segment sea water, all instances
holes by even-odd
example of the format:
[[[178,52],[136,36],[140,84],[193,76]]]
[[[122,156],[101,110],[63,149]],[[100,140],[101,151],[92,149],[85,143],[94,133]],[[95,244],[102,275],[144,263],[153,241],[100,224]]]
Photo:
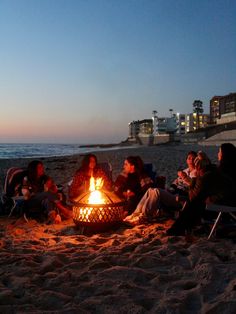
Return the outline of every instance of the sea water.
[[[82,147],[78,144],[20,144],[19,143],[15,144],[0,144],[0,159],[28,158],[47,157],[58,156],[62,156],[78,154],[89,153],[87,152],[103,150],[98,147]]]

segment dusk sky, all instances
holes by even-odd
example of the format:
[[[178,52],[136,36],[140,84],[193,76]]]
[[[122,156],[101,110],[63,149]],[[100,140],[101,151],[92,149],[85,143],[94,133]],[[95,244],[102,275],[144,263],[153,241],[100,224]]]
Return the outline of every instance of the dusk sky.
[[[128,123],[134,120],[148,119],[152,117],[152,111],[156,110],[159,116],[169,116],[169,109],[182,113],[190,113],[195,99],[203,100],[205,114],[209,112],[209,101],[215,95],[225,95],[231,92],[236,92],[236,0],[58,0],[0,0],[0,109],[0,142],[87,143],[116,143],[128,137]]]

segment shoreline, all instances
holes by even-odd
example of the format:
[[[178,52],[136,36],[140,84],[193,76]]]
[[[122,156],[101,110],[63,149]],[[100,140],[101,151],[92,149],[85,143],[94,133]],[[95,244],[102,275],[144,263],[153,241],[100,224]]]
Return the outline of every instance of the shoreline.
[[[102,233],[83,234],[75,225],[72,219],[66,220],[57,225],[40,224],[30,219],[27,223],[23,218],[7,217],[0,217],[0,248],[1,266],[0,277],[1,281],[0,294],[1,312],[8,313],[79,313],[164,313],[235,313],[236,309],[235,297],[236,273],[236,251],[235,238],[214,237],[208,242],[206,235],[191,237],[168,237],[165,232],[174,221],[170,219],[159,219],[153,223],[131,227],[121,222],[119,228]],[[120,171],[124,160],[129,154],[140,155],[145,162],[152,162],[159,173],[167,176],[168,180],[176,176],[176,172],[180,165],[184,165],[187,152],[194,149],[203,149],[203,147],[188,145],[168,146],[164,145],[155,147],[140,147],[131,151],[126,149],[95,152],[99,161],[110,161],[113,167],[113,180]],[[75,156],[42,158],[47,173],[54,178],[57,184],[66,184],[79,166],[82,156]],[[1,171],[9,166],[26,165],[29,160],[0,160]],[[217,157],[217,148],[205,150],[212,159]]]
[[[175,145],[171,144],[163,144],[165,145],[149,146],[134,146],[110,148],[96,151],[92,150],[89,153],[94,153],[97,157],[99,162],[108,162],[112,165],[113,173],[113,181],[116,178],[122,169],[124,160],[130,155],[139,155],[145,163],[152,163],[158,175],[162,175],[166,176],[167,184],[173,181],[176,176],[178,169],[185,167],[185,159],[186,155],[189,150],[201,150],[205,151],[213,162],[217,162],[217,155],[218,147],[210,146],[205,147],[194,144],[179,144]],[[7,169],[11,167],[20,167],[25,168],[31,160],[38,159],[44,163],[46,172],[48,175],[52,176],[57,184],[64,186],[70,181],[75,172],[79,167],[83,157],[84,153],[70,155],[32,158],[0,159],[0,192],[2,191],[2,187],[4,183],[4,179]]]
[[[42,154],[38,153],[39,149],[37,149],[37,153],[34,155],[30,150],[27,152],[24,151],[19,154],[19,151],[12,152],[6,156],[0,154],[0,160],[5,160],[14,159],[12,160],[21,159],[34,159],[43,158],[60,157],[64,157],[76,155],[82,155],[87,154],[93,152],[111,150],[115,150],[125,148],[133,148],[141,146],[137,144],[133,145],[113,145],[108,144],[103,146],[91,145],[76,146],[77,149],[71,149],[72,151],[71,152],[65,151],[67,152],[63,152],[63,148],[61,151],[58,147],[57,152],[46,152],[42,153]],[[64,143],[60,145],[64,146]],[[58,146],[57,143],[55,146]]]

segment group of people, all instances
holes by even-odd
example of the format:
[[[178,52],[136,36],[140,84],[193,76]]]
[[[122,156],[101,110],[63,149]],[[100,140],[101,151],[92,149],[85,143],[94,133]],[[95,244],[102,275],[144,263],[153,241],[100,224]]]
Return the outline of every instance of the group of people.
[[[126,202],[126,211],[124,214],[124,221],[132,224],[136,224],[142,221],[151,220],[158,217],[160,210],[165,211],[178,211],[179,215],[171,227],[167,232],[168,235],[183,235],[199,223],[204,215],[207,202],[213,202],[222,203],[230,205],[236,205],[236,150],[235,146],[229,143],[223,143],[219,149],[218,157],[219,165],[213,165],[207,155],[203,152],[190,151],[186,157],[187,168],[177,173],[177,177],[169,187],[158,187],[158,180],[153,180],[145,170],[144,164],[142,160],[139,156],[129,156],[124,160],[123,169],[114,182],[99,166],[96,156],[93,154],[88,154],[84,156],[81,167],[75,173],[69,188],[67,196],[59,190],[53,179],[45,174],[43,162],[35,160],[30,162],[27,169],[24,177],[16,192],[19,195],[23,195],[28,216],[34,217],[39,215],[53,223],[60,223],[61,219],[66,219],[72,217],[72,211],[68,203],[72,202],[85,192],[88,191],[91,177],[95,179],[100,178],[103,184],[103,189],[113,191],[123,200]]]
[[[140,200],[146,191],[149,187],[153,186],[153,181],[147,174],[144,169],[144,164],[142,160],[139,156],[130,156],[126,158],[123,165],[123,169],[114,182],[111,179],[99,166],[97,160],[96,156],[93,154],[89,154],[84,157],[82,162],[82,166],[78,169],[74,176],[69,188],[68,196],[70,201],[75,200],[82,193],[87,191],[89,187],[91,177],[94,177],[95,180],[101,177],[103,184],[103,189],[110,191],[114,191],[121,199],[126,201],[126,206],[127,214],[131,214],[135,209]]]
[[[127,204],[127,213],[131,214],[135,209],[139,201],[147,189],[152,186],[153,182],[145,172],[142,159],[138,156],[130,156],[125,160],[123,170],[114,183],[103,169],[99,167],[96,155],[92,154],[86,154],[83,159],[81,166],[74,175],[72,180],[69,185],[68,191],[68,195],[59,190],[52,178],[46,175],[43,163],[38,160],[34,160],[29,163],[22,179],[18,178],[17,182],[11,190],[10,197],[24,197],[23,210],[27,217],[31,217],[43,221],[47,221],[50,223],[60,223],[62,219],[72,218],[71,204],[81,195],[89,190],[90,182],[91,177],[102,182],[102,188],[109,191],[113,190],[120,198],[125,200]]]
[[[173,209],[179,213],[178,217],[173,224],[167,231],[167,235],[184,235],[192,230],[197,225],[201,223],[201,220],[206,214],[205,208],[207,203],[221,203],[230,206],[236,206],[236,149],[234,145],[230,143],[225,143],[220,146],[218,154],[218,165],[212,164],[209,158],[204,152],[200,151],[197,153],[192,151],[188,153],[187,158],[188,168],[178,173],[178,177],[173,183],[169,189],[152,188],[148,189],[133,213],[124,219],[131,223],[136,223],[143,219],[150,219],[155,218],[158,214],[160,209],[169,210]]]
[[[28,165],[25,175],[22,180],[16,187],[15,192],[15,196],[24,196],[24,212],[29,216],[41,220],[47,220],[53,223],[60,223],[62,219],[66,219],[71,217],[71,210],[67,206],[66,202],[65,197],[62,192],[60,192],[57,186],[51,177],[45,174],[44,166],[42,162],[38,160],[32,160]]]

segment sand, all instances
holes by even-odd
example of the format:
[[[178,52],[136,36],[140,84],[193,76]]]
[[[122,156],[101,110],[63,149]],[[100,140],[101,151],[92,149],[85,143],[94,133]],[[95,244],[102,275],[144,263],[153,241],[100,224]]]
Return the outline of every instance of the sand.
[[[155,223],[131,227],[123,224],[117,229],[90,235],[82,234],[80,229],[76,228],[72,220],[63,221],[60,225],[40,224],[33,220],[26,222],[22,219],[0,217],[0,248],[1,262],[0,313],[215,313],[236,313],[236,250],[234,238],[213,237],[210,241],[203,235],[187,237],[167,237],[164,231],[174,222],[170,219],[161,219]],[[111,161],[113,168],[113,178],[119,173],[125,156],[138,154],[147,162],[153,162],[159,174],[166,176],[169,183],[175,176],[177,169],[184,166],[185,153],[192,149],[204,149],[215,162],[218,148],[183,145],[164,145],[156,147],[146,147],[99,152],[97,155],[100,161]],[[72,157],[49,158],[43,159],[48,173],[53,176],[58,184],[66,185],[79,164],[81,157],[71,156]],[[1,179],[8,166],[23,166],[30,160],[0,160]]]

